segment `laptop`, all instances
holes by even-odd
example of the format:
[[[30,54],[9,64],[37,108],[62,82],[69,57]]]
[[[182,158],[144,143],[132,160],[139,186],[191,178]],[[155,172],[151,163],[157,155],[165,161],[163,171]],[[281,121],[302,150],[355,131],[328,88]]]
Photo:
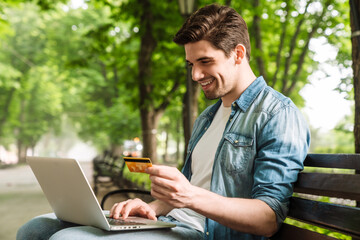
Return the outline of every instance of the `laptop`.
[[[78,224],[92,226],[109,231],[136,230],[164,228],[170,228],[177,225],[160,221],[156,221],[139,217],[129,217],[125,220],[117,220],[106,217],[107,214],[102,210],[92,189],[78,161],[74,159],[65,158],[31,157],[28,156],[26,159],[32,170],[57,218],[61,220]]]

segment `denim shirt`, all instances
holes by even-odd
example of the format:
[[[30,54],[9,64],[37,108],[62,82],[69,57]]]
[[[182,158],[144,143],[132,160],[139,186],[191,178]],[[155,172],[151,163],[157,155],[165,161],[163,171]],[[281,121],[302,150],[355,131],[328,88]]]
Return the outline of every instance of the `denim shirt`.
[[[278,226],[285,220],[288,210],[289,200],[293,192],[293,184],[297,179],[298,174],[303,168],[303,164],[310,142],[310,134],[307,123],[300,112],[291,100],[268,86],[262,77],[258,77],[241,95],[231,106],[232,110],[215,155],[210,190],[215,193],[228,197],[259,199],[268,204],[276,214]],[[189,181],[192,175],[191,168],[191,154],[196,144],[210,125],[216,112],[221,104],[220,100],[202,112],[195,122],[188,148],[186,160],[182,171]],[[229,228],[207,218],[205,222],[204,239],[268,239],[264,237],[242,233]]]

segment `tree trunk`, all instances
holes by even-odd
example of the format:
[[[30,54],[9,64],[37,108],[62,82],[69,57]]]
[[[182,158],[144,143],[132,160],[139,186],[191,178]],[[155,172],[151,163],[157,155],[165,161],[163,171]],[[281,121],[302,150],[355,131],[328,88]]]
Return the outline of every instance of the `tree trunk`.
[[[157,118],[151,99],[150,94],[152,89],[147,79],[151,78],[151,60],[152,54],[156,47],[157,43],[152,34],[152,14],[150,10],[150,2],[145,0],[143,1],[139,1],[143,6],[144,11],[141,17],[141,29],[145,32],[142,32],[140,50],[138,60],[139,76],[138,74],[139,88],[140,100],[139,105],[141,117],[141,121],[143,140],[143,156],[151,158],[155,163],[157,159],[156,146],[156,135],[157,123],[153,122]]]
[[[197,82],[193,81],[192,82],[192,100],[191,105],[192,113],[191,117],[192,123],[192,127],[198,115],[198,100],[200,92],[201,91],[200,86]]]
[[[175,156],[176,162],[179,162],[180,158],[180,141],[181,141],[179,133],[180,133],[181,129],[181,123],[182,122],[178,121],[176,123],[177,134],[176,135],[176,158]]]
[[[359,1],[354,0],[350,0],[350,12],[352,36],[351,40],[352,42],[352,59],[353,63],[352,65],[354,78],[353,81],[354,85],[355,111],[354,134],[355,142],[355,153],[360,153],[360,33],[359,35],[360,29],[360,5]],[[357,206],[360,207],[360,202],[357,200]],[[360,174],[360,170],[355,173]]]
[[[18,155],[18,162],[19,164],[23,164],[26,163],[26,157],[27,147],[25,146],[24,145],[21,140],[19,140],[17,141]]]
[[[141,4],[143,10],[140,21],[141,44],[138,59],[138,67],[139,71],[138,76],[138,83],[140,98],[139,105],[141,117],[141,121],[143,136],[143,156],[150,157],[155,163],[157,162],[156,139],[156,134],[159,120],[172,99],[174,94],[180,85],[180,79],[174,79],[174,83],[171,89],[160,100],[158,95],[157,98],[157,102],[160,102],[159,105],[155,105],[152,99],[152,93],[154,86],[151,81],[152,71],[152,55],[157,45],[157,41],[153,34],[153,27],[154,20],[149,0],[138,0],[138,3]],[[197,105],[197,97],[193,97],[196,99],[196,107]],[[197,110],[193,115],[197,116]],[[192,89],[196,89],[196,87]]]
[[[157,161],[157,141],[156,137],[158,124],[161,114],[158,114],[153,111],[149,111],[148,109],[141,109],[140,113],[141,113],[142,134],[143,138],[143,142],[144,146],[142,156],[151,158],[154,163],[158,162]]]
[[[20,111],[19,118],[20,126],[16,129],[16,133],[18,156],[18,163],[26,163],[26,154],[27,148],[23,143],[22,137],[23,129],[23,123],[27,122],[26,121],[25,116],[25,100],[23,99],[21,99],[20,104]]]
[[[360,49],[360,36],[355,36],[360,30],[359,26],[360,14],[360,6],[359,1],[351,0],[350,1],[351,14],[350,12],[351,19],[352,39],[352,60],[353,76],[355,103],[355,121],[354,125],[355,147],[355,152],[360,154]]]
[[[165,141],[164,152],[163,159],[164,163],[170,162],[169,161],[169,154],[168,150],[169,146],[169,130],[170,126],[169,125],[171,124],[166,124],[165,129]]]
[[[194,122],[198,115],[198,101],[200,90],[199,84],[195,81],[191,81],[192,84],[191,89],[191,97],[190,104],[187,103],[188,99],[189,90],[188,88],[185,94],[184,93],[183,104],[183,126],[185,143],[184,150],[184,160],[186,157],[187,153],[187,149],[193,126]],[[187,77],[191,79],[191,70],[187,68]],[[191,112],[188,109],[189,104],[190,106]],[[190,117],[189,115],[188,117],[189,113],[190,112]]]

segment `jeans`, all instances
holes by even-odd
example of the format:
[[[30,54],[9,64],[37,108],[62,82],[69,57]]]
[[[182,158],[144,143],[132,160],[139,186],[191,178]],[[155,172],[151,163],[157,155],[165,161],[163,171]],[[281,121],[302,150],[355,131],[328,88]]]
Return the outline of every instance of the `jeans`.
[[[84,239],[88,240],[97,239],[135,239],[133,240],[144,239],[148,240],[155,239],[203,239],[203,233],[196,230],[178,221],[171,217],[159,217],[159,220],[167,222],[171,222],[177,225],[176,227],[169,229],[160,229],[148,230],[112,232],[107,231],[94,227],[88,226],[84,226],[62,221],[56,218],[55,214],[52,213],[39,216],[31,220],[18,229],[16,240],[35,240],[46,239],[57,240],[59,239],[64,240],[69,239],[73,240]]]

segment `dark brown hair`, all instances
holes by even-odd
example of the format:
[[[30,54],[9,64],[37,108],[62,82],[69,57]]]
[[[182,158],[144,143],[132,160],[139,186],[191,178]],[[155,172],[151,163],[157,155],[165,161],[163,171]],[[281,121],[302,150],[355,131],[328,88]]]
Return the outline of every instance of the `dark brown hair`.
[[[207,40],[216,48],[224,51],[225,55],[229,57],[232,50],[239,44],[243,44],[246,49],[246,56],[248,61],[250,61],[250,53],[251,49],[249,36],[247,26],[242,17],[233,9],[227,6],[223,6],[216,4],[212,4],[199,9],[188,18],[181,28],[176,34],[173,40],[176,44],[183,45],[203,40]]]

